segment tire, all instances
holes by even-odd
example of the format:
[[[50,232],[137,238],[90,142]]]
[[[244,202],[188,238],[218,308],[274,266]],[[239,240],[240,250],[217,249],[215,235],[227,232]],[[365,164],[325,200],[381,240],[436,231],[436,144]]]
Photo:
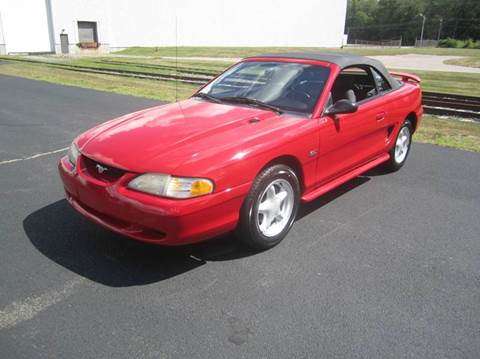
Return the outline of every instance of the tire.
[[[242,207],[240,215],[240,220],[237,232],[239,239],[249,246],[258,249],[262,250],[270,248],[281,242],[285,237],[291,228],[295,220],[299,206],[300,191],[300,187],[298,179],[294,171],[288,166],[281,164],[277,164],[263,170],[256,178],[249,193],[246,198]]]
[[[389,172],[393,172],[397,171],[402,168],[406,161],[410,152],[412,141],[413,126],[410,120],[406,120],[400,128],[398,132],[397,136],[395,140],[395,144],[390,151],[390,159],[384,165],[384,169]]]

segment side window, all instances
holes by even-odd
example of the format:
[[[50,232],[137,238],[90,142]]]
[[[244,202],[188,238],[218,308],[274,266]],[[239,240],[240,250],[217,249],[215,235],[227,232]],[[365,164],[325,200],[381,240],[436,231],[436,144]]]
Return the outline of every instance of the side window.
[[[378,89],[380,93],[385,92],[391,90],[391,86],[390,85],[387,81],[376,69],[372,68],[371,68],[373,76],[377,84]]]
[[[332,88],[332,95],[334,103],[341,99],[347,99],[353,102],[359,102],[369,98],[377,94],[375,83],[371,73],[362,67],[351,67],[342,70],[338,76]]]

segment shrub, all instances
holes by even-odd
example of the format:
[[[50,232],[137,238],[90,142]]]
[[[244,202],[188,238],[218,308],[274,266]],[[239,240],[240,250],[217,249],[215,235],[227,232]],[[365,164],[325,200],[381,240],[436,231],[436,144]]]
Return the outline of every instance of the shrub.
[[[450,38],[439,40],[438,47],[449,48],[459,48],[476,49],[480,49],[480,41],[476,41],[470,38],[466,40],[462,40]]]
[[[468,39],[464,42],[464,44],[463,48],[466,48],[471,49],[475,48],[476,44],[476,42],[470,38]]]
[[[445,39],[441,39],[438,44],[438,47],[449,48],[456,48],[457,46],[457,42],[458,40],[451,38],[447,38]]]

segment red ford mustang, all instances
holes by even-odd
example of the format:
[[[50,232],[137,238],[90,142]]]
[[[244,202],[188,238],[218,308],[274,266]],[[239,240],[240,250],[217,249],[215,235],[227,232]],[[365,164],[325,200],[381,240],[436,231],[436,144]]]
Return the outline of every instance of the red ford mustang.
[[[277,244],[285,237],[293,224],[300,202],[309,202],[375,166],[382,165],[390,171],[400,170],[406,160],[410,149],[412,135],[419,125],[422,115],[420,79],[412,75],[389,73],[381,63],[371,59],[357,56],[313,53],[289,53],[247,58],[226,70],[187,100],[144,110],[109,121],[82,134],[74,140],[67,156],[60,160],[59,169],[68,201],[80,213],[97,223],[122,234],[142,241],[164,245],[179,245],[200,241],[235,229],[240,239],[257,248],[268,248]]]

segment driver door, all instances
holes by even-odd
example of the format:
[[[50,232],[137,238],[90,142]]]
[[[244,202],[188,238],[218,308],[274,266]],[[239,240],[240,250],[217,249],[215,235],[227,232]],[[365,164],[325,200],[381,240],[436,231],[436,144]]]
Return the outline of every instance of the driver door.
[[[341,99],[347,99],[357,104],[358,110],[354,113],[324,116],[320,120],[320,141],[317,171],[317,180],[319,184],[327,182],[373,159],[382,152],[385,145],[385,132],[379,124],[384,118],[386,114],[379,97],[375,81],[369,68],[357,66],[345,69],[340,72],[331,90],[330,105]]]

